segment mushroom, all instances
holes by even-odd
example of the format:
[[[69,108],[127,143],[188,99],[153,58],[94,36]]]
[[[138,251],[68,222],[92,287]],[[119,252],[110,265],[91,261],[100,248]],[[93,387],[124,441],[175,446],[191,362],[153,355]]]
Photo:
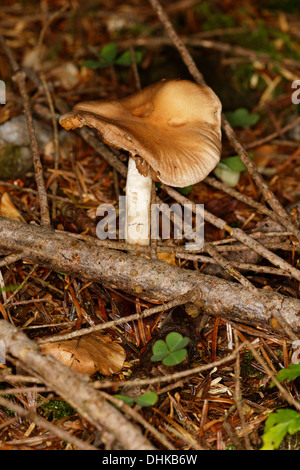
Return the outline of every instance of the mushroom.
[[[221,102],[210,87],[203,85],[199,85],[187,80],[173,79],[171,80],[162,80],[120,100],[84,102],[76,105],[71,112],[60,117],[60,124],[67,130],[74,129],[86,125],[96,129],[104,142],[125,150],[130,153],[126,186],[126,206],[127,216],[126,239],[128,243],[135,244],[150,245],[150,215],[152,179],[171,186],[185,187],[203,180],[215,167],[220,160],[221,148]]]

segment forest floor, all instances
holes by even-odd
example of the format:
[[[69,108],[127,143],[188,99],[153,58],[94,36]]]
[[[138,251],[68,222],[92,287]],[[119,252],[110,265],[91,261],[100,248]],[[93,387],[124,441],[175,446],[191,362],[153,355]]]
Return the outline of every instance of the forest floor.
[[[156,196],[161,202],[205,204],[205,247],[198,252],[183,251],[181,240],[160,240],[149,249],[133,250],[116,241],[96,245],[125,256],[127,252],[144,261],[144,270],[134,275],[141,286],[147,270],[156,266],[157,258],[175,272],[206,276],[209,283],[214,275],[227,286],[232,309],[221,312],[214,303],[208,294],[207,309],[189,299],[160,298],[155,274],[153,294],[129,291],[117,284],[69,273],[62,259],[56,270],[42,260],[47,236],[34,244],[21,251],[16,249],[11,237],[0,238],[0,319],[23,335],[19,341],[30,350],[40,343],[36,357],[24,356],[8,327],[6,337],[0,337],[0,450],[126,449],[191,450],[215,450],[300,449],[299,363],[300,143],[300,48],[299,44],[300,16],[298,2],[272,0],[235,2],[231,0],[210,2],[190,0],[163,1],[162,15],[156,0],[102,1],[45,0],[0,2],[0,78],[6,89],[6,101],[0,107],[0,216],[28,226],[29,230],[50,224],[57,234],[68,233],[72,240],[96,239],[97,209],[101,203],[118,208],[119,196],[125,193],[128,153],[105,145],[93,145],[85,133],[65,131],[58,123],[59,116],[81,101],[120,99],[163,78],[203,79],[215,91],[223,105],[222,161],[206,180],[175,192],[157,183]],[[99,420],[80,402],[86,390],[99,395],[99,403],[109,403],[106,417],[99,410]],[[284,318],[260,308],[262,296],[274,297],[292,305]],[[237,299],[230,289],[238,285],[243,293],[250,290],[253,307],[261,313],[259,321],[251,317],[243,296]],[[55,376],[56,365],[44,360],[46,352],[55,356],[75,375]],[[150,360],[153,346],[165,348],[167,358],[176,356],[173,363]],[[164,342],[168,333],[177,333],[175,346]],[[245,309],[245,319],[234,317],[236,308]],[[113,275],[112,262],[99,277]],[[149,310],[152,315],[139,315]],[[7,230],[1,218],[2,230]]]

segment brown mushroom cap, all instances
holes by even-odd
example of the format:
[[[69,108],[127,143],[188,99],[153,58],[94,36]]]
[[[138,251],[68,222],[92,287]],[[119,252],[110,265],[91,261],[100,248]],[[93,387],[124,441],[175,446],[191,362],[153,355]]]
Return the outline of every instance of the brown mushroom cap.
[[[220,159],[221,149],[221,104],[219,99],[209,87],[204,85],[198,85],[190,81],[177,79],[178,80],[163,80],[121,100],[85,102],[76,105],[71,112],[60,118],[60,124],[68,130],[87,125],[98,130],[103,140],[110,144],[127,151],[135,158],[139,172],[145,175],[151,171],[154,179],[171,186],[182,187],[194,184],[204,179],[215,167]]]

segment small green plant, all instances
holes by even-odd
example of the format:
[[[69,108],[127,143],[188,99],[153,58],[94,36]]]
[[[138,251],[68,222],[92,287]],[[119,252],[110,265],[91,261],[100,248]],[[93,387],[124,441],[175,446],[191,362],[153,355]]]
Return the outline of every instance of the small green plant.
[[[166,336],[165,340],[159,340],[154,343],[152,350],[153,354],[151,358],[152,362],[158,361],[162,361],[163,364],[167,366],[172,366],[176,365],[180,363],[186,358],[187,352],[185,348],[189,341],[189,337],[184,337],[179,333],[175,332],[171,332]]]
[[[250,127],[254,125],[259,121],[260,117],[260,115],[256,113],[249,113],[249,111],[245,108],[239,108],[234,111],[225,113],[228,120],[232,127]]]
[[[236,155],[237,156],[228,157],[221,159],[220,162],[221,163],[224,165],[225,165],[233,171],[236,172],[240,172],[246,170],[246,166],[244,164],[241,160],[240,156]]]
[[[13,285],[15,286],[0,287],[0,292],[10,292],[15,290],[18,289],[19,285]]]
[[[133,406],[134,404],[135,403],[141,407],[154,406],[158,399],[157,393],[153,392],[148,392],[143,394],[136,398],[130,397],[123,395],[120,394],[114,395],[116,399],[117,398],[123,401],[129,405],[129,406]]]
[[[190,192],[193,189],[194,185],[192,185],[185,187],[181,188],[177,188],[178,192],[179,192],[184,195],[187,196]]]
[[[112,42],[107,44],[101,49],[100,53],[96,53],[99,59],[97,60],[88,60],[81,63],[81,65],[93,69],[105,68],[113,65],[128,66],[132,64],[132,59],[131,52],[128,50],[119,55],[117,50],[118,48],[117,43]],[[142,59],[142,55],[143,55],[141,51],[135,51],[135,59],[137,63],[140,63]]]
[[[284,380],[291,381],[295,380],[298,377],[300,377],[300,363],[296,364],[291,363],[288,368],[284,368],[280,370],[276,378],[280,383],[284,381]],[[270,386],[273,387],[276,385],[272,382]]]
[[[280,409],[275,412],[270,414],[266,420],[264,432],[263,437],[263,446],[260,450],[274,450],[278,448],[281,442],[287,433],[291,435],[295,434],[296,432],[300,431],[300,415],[297,411],[290,409]]]
[[[263,445],[261,450],[273,450],[277,449],[287,433],[292,435],[299,431],[300,431],[300,413],[295,410],[289,409],[279,409],[269,415],[266,421],[263,436]],[[290,364],[288,368],[281,369],[276,378],[280,382],[285,380],[290,381],[294,380],[300,376],[300,364]],[[272,382],[270,386],[273,387],[276,385]]]
[[[234,156],[226,158],[220,160],[214,171],[216,176],[223,181],[223,183],[230,187],[234,187],[238,184],[240,177],[240,173],[246,169],[246,167],[241,160],[239,156]]]

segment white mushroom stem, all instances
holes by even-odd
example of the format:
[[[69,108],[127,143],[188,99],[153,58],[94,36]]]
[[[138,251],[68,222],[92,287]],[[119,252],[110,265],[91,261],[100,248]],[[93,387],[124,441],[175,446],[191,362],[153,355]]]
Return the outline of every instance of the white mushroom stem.
[[[142,176],[137,169],[134,159],[129,158],[126,188],[126,241],[131,244],[146,245],[150,245],[150,218],[151,196],[152,180],[151,176]]]

